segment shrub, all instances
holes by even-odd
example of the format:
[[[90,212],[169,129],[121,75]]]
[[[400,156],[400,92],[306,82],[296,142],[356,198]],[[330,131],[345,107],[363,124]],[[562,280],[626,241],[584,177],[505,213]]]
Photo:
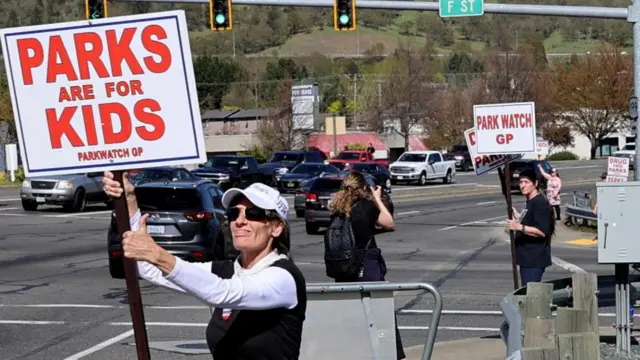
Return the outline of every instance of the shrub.
[[[239,152],[239,155],[253,156],[256,160],[259,163],[263,163],[267,161],[269,156],[269,154],[265,152],[262,148],[256,145],[252,145],[252,146],[246,149],[246,151]]]
[[[362,151],[366,150],[366,147],[364,145],[357,143],[353,144],[348,144],[344,146],[344,150],[347,151]]]
[[[549,155],[546,160],[553,161],[574,160],[579,160],[579,158],[577,155],[570,151],[562,151]]]

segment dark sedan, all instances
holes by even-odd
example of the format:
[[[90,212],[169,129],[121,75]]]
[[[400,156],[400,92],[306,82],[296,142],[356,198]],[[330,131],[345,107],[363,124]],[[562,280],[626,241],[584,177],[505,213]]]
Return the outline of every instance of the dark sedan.
[[[364,163],[354,163],[349,165],[345,170],[354,170],[363,173],[371,175],[375,178],[377,184],[385,188],[391,188],[390,174],[389,169],[377,163],[366,162]]]
[[[297,165],[290,173],[288,173],[276,176],[278,188],[281,193],[296,192],[304,182],[321,174],[340,174],[343,172],[333,165],[321,163],[305,163]]]

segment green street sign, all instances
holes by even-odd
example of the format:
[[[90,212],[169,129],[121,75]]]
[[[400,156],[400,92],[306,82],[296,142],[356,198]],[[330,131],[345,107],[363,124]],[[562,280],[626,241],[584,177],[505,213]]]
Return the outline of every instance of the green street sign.
[[[484,13],[484,0],[439,0],[439,13],[440,17],[455,17],[478,16],[482,16]]]

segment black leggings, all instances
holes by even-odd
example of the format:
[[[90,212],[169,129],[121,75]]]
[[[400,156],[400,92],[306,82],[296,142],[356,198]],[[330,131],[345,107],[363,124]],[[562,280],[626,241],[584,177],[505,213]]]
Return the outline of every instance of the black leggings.
[[[561,220],[561,210],[560,205],[553,205],[553,207],[555,211],[556,216],[556,220]]]

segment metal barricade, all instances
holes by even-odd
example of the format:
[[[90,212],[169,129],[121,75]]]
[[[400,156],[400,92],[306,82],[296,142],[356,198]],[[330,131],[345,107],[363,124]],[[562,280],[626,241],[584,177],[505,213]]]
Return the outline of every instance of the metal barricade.
[[[421,360],[430,360],[433,350],[443,305],[441,295],[433,285],[426,283],[356,282],[358,283],[323,283],[307,284],[307,317],[303,329],[301,359],[334,359],[353,358],[364,359],[369,358],[362,351],[370,353],[372,359],[381,360],[395,357],[396,346],[395,337],[395,310],[393,292],[398,291],[408,291],[423,290],[432,294],[434,299],[434,308]]]
[[[585,221],[597,221],[597,215],[593,211],[591,200],[591,196],[588,192],[578,191],[573,191],[573,204],[566,204],[566,215],[568,219],[571,223],[581,225],[585,225]]]

